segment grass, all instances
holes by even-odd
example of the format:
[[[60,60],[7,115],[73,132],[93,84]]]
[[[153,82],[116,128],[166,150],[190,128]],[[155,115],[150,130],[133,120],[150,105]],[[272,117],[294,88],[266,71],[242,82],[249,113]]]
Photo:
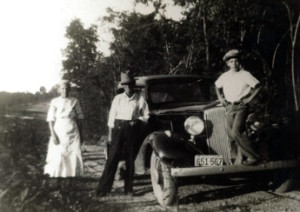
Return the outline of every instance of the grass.
[[[29,119],[29,118],[41,120],[46,120],[46,117],[49,106],[50,101],[46,101],[44,102],[40,102],[35,104],[31,104],[21,105],[10,107],[8,112],[7,112],[6,116],[12,117],[16,117],[25,119]]]
[[[89,211],[89,207],[96,208],[101,208],[99,201],[93,194],[97,184],[97,179],[87,178],[76,178],[72,186],[67,186],[67,179],[50,179],[43,175],[43,169],[45,162],[47,148],[49,135],[49,129],[46,121],[31,119],[9,118],[2,118],[0,122],[0,211],[11,212],[20,211],[37,212],[44,211]]]

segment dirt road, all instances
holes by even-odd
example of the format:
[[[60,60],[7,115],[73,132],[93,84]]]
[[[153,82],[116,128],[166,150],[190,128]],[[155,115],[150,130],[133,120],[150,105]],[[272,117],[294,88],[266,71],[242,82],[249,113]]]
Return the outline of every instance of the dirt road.
[[[161,207],[157,202],[153,194],[150,178],[149,174],[136,177],[134,183],[135,196],[127,196],[123,194],[123,180],[115,180],[112,191],[108,196],[100,198],[95,197],[94,189],[96,189],[97,181],[101,175],[105,161],[103,151],[103,146],[84,146],[85,177],[90,180],[86,183],[85,181],[86,190],[87,194],[91,201],[88,207],[88,211],[141,211],[232,211],[300,211],[300,190],[290,192],[283,194],[276,194],[268,190],[267,182],[261,183],[260,179],[253,178],[251,181],[240,178],[211,177],[206,179],[183,180],[179,181],[180,186],[179,191],[178,203],[174,207],[165,208]]]

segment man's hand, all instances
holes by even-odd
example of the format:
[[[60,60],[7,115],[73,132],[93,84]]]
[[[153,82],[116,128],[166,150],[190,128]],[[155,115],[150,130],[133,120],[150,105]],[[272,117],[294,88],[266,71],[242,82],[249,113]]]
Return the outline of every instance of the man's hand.
[[[111,144],[112,140],[112,128],[109,128],[108,133],[107,140],[108,144]]]
[[[134,126],[135,122],[135,120],[131,121],[128,123],[132,126]]]
[[[142,121],[140,119],[136,119],[134,120],[130,122],[129,122],[131,126],[133,126]]]
[[[251,90],[251,95],[248,97],[242,99],[242,101],[245,103],[243,104],[247,104],[251,102],[262,89],[262,87],[259,83],[255,88]]]
[[[51,138],[56,146],[57,145],[60,143],[58,138],[57,135],[51,135]]]
[[[220,102],[224,107],[228,105],[228,103],[225,99],[221,98],[220,101]]]

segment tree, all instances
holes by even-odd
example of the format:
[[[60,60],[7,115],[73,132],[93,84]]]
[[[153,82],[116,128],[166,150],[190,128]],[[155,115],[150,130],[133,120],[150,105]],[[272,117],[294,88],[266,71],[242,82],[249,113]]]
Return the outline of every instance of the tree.
[[[41,94],[47,93],[46,92],[46,88],[43,86],[41,86],[39,90]]]
[[[78,19],[72,21],[68,27],[67,26],[66,36],[69,40],[69,43],[64,52],[65,59],[63,62],[63,70],[65,74],[65,78],[69,79],[74,88],[72,95],[76,96],[80,101],[85,117],[86,123],[84,127],[85,133],[89,138],[96,139],[101,135],[98,134],[104,133],[106,129],[102,126],[106,126],[106,109],[102,101],[101,95],[104,95],[99,84],[107,82],[99,80],[99,76],[102,70],[100,65],[102,54],[97,51],[96,45],[98,41],[97,29],[95,25],[85,29],[80,20]]]
[[[290,55],[291,53],[291,72],[292,84],[293,94],[295,109],[298,113],[299,109],[299,98],[297,94],[297,90],[296,79],[297,77],[295,71],[295,51],[299,28],[300,22],[300,18],[299,3],[295,5],[295,1],[294,4],[289,5],[286,1],[282,1],[282,2],[285,7],[287,11],[289,22],[289,30],[291,46]],[[293,10],[292,12],[292,8],[297,8]]]
[[[211,1],[207,0],[174,0],[174,3],[182,7],[184,12],[184,17],[177,25],[176,29],[186,40],[180,44],[182,49],[187,49],[176,56],[177,62],[185,65],[184,73],[194,73],[216,77],[224,70],[221,58],[226,51],[231,48],[241,48],[245,54],[243,64],[249,70],[265,84],[269,93],[270,98],[278,101],[273,105],[278,105],[278,108],[283,108],[287,111],[291,110],[289,102],[293,99],[294,108],[295,112],[299,110],[299,99],[298,94],[299,90],[300,76],[296,73],[297,68],[295,59],[298,54],[299,47],[298,34],[300,22],[300,2],[296,0],[267,0],[263,1],[255,0],[230,0],[226,1],[220,0]],[[157,11],[165,9],[166,5],[163,0],[136,0],[136,2],[145,4],[152,3],[159,8],[154,9]],[[175,45],[173,40],[167,40],[170,46]],[[290,89],[293,93],[290,97]],[[174,71],[175,74],[180,72]]]
[[[115,23],[116,26],[111,28],[114,38],[114,40],[110,47],[112,51],[111,60],[114,64],[116,73],[115,76],[118,76],[120,72],[129,69],[137,75],[162,74],[168,74],[183,73],[185,68],[181,57],[185,55],[186,49],[185,43],[187,38],[181,35],[180,23],[174,21],[166,18],[160,15],[158,9],[147,15],[140,14],[135,12],[129,13],[124,12],[120,13],[109,10],[109,15],[103,18],[104,23],[111,22]]]
[[[158,28],[157,22],[154,19],[155,14],[151,14],[146,16],[136,13],[129,13],[131,14],[125,13],[118,13],[117,16],[119,20],[115,18],[111,19],[113,21],[118,22],[118,26],[111,29],[115,39],[111,46],[112,54],[112,58],[114,58],[116,63],[115,66],[117,69],[117,76],[122,71],[129,69],[136,74],[142,75],[152,73],[161,73],[161,70],[164,69],[163,64],[162,52],[163,52],[161,40],[161,36],[157,28]],[[116,14],[111,11],[111,17]]]
[[[67,59],[63,61],[63,68],[66,72],[68,76],[75,85],[80,88],[84,88],[86,85],[86,79],[90,77],[90,76],[95,70],[94,68],[96,67],[97,61],[101,55],[97,50],[96,44],[99,40],[96,31],[96,26],[92,26],[85,30],[79,19],[76,19],[71,22],[67,29],[66,36],[69,40],[69,43],[67,47],[64,51],[64,55]]]

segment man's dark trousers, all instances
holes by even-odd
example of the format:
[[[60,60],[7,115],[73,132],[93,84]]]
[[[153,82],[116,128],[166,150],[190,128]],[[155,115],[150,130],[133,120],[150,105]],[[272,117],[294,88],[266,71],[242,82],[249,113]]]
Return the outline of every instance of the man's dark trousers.
[[[125,192],[132,192],[133,190],[134,165],[135,151],[139,137],[141,124],[141,121],[137,121],[133,126],[127,121],[120,120],[116,120],[114,128],[112,130],[112,143],[109,148],[108,157],[103,173],[100,179],[98,184],[97,193],[102,193],[110,192],[114,181],[115,174],[117,170],[119,162],[122,158],[123,149],[125,152],[125,161],[126,165],[125,178],[124,186]]]
[[[248,157],[260,158],[259,157],[259,155],[246,136],[242,134],[245,129],[245,125],[248,114],[248,106],[246,105],[234,105],[230,104],[226,106],[227,127],[227,131],[230,138],[235,141],[237,145],[241,148],[242,153]]]

